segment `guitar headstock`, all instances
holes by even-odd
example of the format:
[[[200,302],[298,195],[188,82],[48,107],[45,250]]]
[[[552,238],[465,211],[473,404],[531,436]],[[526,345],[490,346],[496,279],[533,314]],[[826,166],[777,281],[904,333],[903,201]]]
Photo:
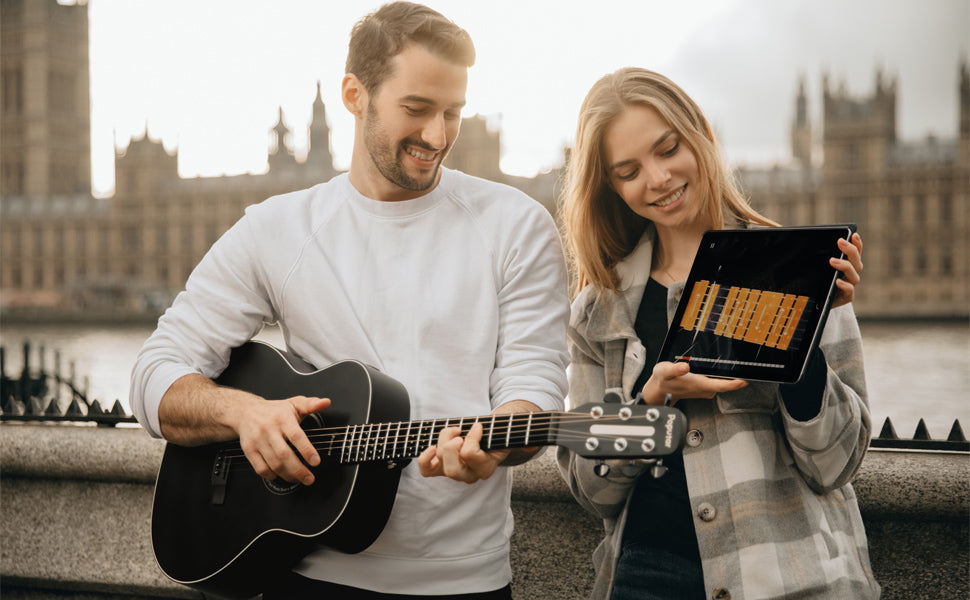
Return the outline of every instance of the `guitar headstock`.
[[[630,405],[619,403],[587,403],[563,414],[557,428],[556,444],[587,458],[625,458],[629,459],[659,457],[669,455],[681,447],[685,436],[687,424],[685,415],[678,409],[666,406]]]

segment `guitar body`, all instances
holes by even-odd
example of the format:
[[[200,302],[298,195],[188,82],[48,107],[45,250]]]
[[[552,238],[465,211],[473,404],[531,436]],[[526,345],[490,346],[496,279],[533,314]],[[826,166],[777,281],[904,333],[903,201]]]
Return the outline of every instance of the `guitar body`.
[[[403,464],[383,462],[348,464],[324,460],[313,471],[317,481],[311,486],[267,481],[257,475],[243,456],[225,458],[225,443],[190,448],[167,444],[158,474],[152,513],[152,542],[158,566],[172,579],[210,593],[233,597],[252,597],[308,553],[321,545],[345,552],[359,552],[368,547],[381,533],[392,508]],[[408,420],[410,399],[402,384],[357,361],[344,361],[318,371],[266,344],[251,342],[233,350],[228,369],[215,381],[222,385],[247,391],[274,401],[295,396],[329,397],[333,403],[317,417],[328,427]],[[303,427],[321,424],[308,417]]]

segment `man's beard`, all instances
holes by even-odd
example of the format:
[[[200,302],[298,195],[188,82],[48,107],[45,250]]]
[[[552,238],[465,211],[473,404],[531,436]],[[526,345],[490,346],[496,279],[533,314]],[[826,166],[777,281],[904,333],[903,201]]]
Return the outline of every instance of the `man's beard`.
[[[415,178],[408,174],[398,155],[406,152],[404,147],[408,145],[434,152],[434,148],[429,148],[425,143],[406,139],[396,146],[396,151],[380,127],[380,121],[371,102],[367,108],[367,120],[365,124],[364,139],[365,147],[372,161],[380,173],[390,182],[406,190],[420,192],[426,191],[434,186],[441,163],[446,152],[441,152],[441,158],[426,180]]]

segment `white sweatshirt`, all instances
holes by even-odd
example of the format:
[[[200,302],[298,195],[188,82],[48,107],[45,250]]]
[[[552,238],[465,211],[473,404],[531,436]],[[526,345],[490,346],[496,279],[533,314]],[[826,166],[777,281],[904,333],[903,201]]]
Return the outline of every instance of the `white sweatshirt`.
[[[379,202],[359,195],[345,174],[309,189],[279,196],[248,208],[244,217],[213,245],[138,356],[132,376],[131,403],[134,414],[151,435],[159,438],[158,407],[165,390],[178,378],[195,372],[215,379],[226,366],[230,350],[252,338],[266,322],[280,322],[287,348],[319,368],[350,357],[375,366],[405,384],[411,399],[411,419],[483,415],[510,400],[528,400],[544,410],[562,410],[566,387],[568,300],[561,244],[552,218],[542,206],[515,189],[443,168],[440,183],[426,196],[403,202]],[[307,556],[296,569],[306,576],[371,590],[408,594],[479,593],[503,587],[512,579],[508,556],[512,522],[510,507],[511,469],[501,469],[488,480],[469,485],[444,478],[422,478],[414,460],[403,473],[391,517],[379,539],[364,552],[350,555],[324,549]]]

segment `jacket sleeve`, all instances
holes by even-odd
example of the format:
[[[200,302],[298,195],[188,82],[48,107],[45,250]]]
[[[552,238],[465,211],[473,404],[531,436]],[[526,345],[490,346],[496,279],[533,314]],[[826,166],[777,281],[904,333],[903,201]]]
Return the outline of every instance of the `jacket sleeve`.
[[[826,379],[820,413],[808,421],[800,421],[792,417],[779,393],[782,424],[798,470],[811,488],[819,494],[841,487],[852,480],[859,468],[867,450],[871,432],[871,424],[863,362],[861,335],[851,304],[831,310],[820,343],[827,365]]]
[[[638,475],[644,470],[643,461],[617,460],[604,461],[611,468],[605,477],[597,476],[593,469],[599,461],[584,458],[561,446],[557,451],[557,459],[560,472],[574,497],[584,509],[603,519],[616,519],[625,504]],[[603,344],[592,343],[581,336],[571,325],[568,333],[571,361],[569,373],[569,400],[571,409],[589,402],[602,402],[605,390],[605,373]]]

